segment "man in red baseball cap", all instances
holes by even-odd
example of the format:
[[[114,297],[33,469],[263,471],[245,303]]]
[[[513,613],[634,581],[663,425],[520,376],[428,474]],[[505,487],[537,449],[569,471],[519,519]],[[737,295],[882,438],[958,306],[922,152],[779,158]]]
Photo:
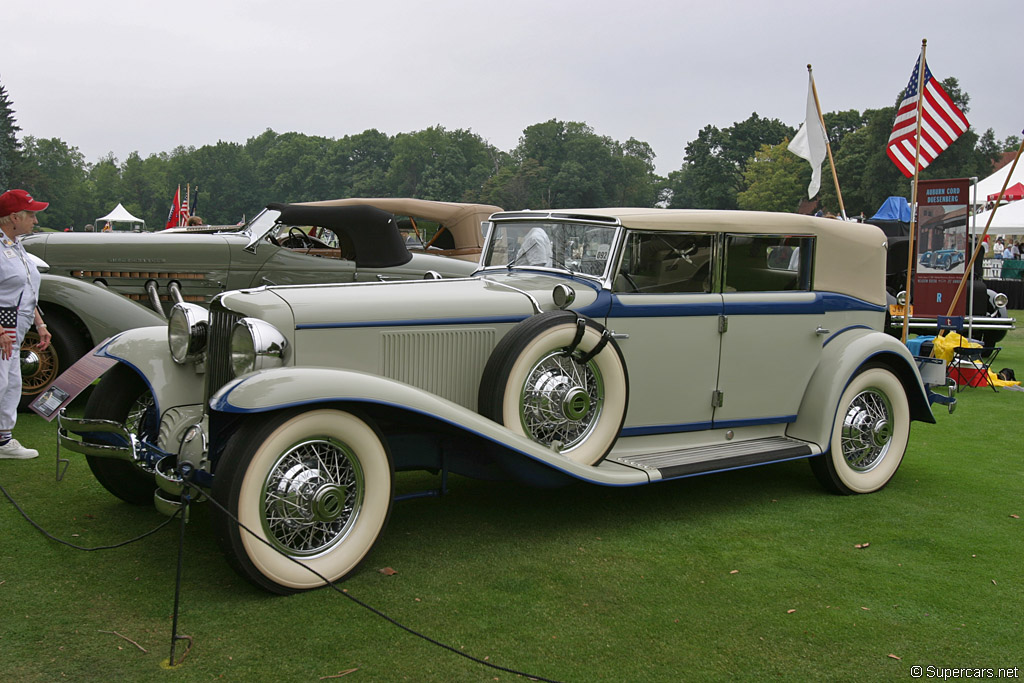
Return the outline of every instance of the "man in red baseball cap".
[[[11,434],[16,422],[22,386],[19,350],[29,328],[35,325],[39,339],[38,348],[43,351],[50,345],[51,336],[37,308],[40,277],[37,267],[30,263],[20,242],[22,236],[31,232],[37,223],[36,212],[48,208],[48,203],[36,201],[27,191],[16,189],[0,194],[0,458],[25,459],[37,457],[38,451],[21,445]]]
[[[39,212],[45,209],[50,205],[46,202],[40,202],[35,200],[27,191],[19,189],[14,189],[3,193],[0,197],[0,217],[4,217],[18,212],[25,211]]]

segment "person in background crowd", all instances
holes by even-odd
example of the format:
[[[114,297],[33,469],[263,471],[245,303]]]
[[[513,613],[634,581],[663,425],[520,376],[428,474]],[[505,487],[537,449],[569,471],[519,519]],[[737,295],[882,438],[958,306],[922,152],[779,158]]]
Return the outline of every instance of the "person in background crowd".
[[[1010,248],[1011,250],[1011,258],[1016,260],[1020,259],[1021,255],[1019,244],[1018,242],[1013,242]]]
[[[200,226],[204,224],[202,218],[198,216],[191,216],[187,221],[186,226]]]
[[[84,227],[84,231],[87,232],[94,232],[95,229],[93,224],[86,224]]]
[[[40,350],[45,350],[51,342],[51,336],[37,308],[40,277],[38,270],[29,260],[19,240],[22,236],[30,233],[38,223],[36,213],[47,208],[49,203],[37,201],[23,189],[8,190],[0,196],[0,291],[0,406],[0,458],[15,459],[30,459],[38,456],[38,451],[23,446],[11,435],[17,419],[17,410],[21,397],[21,379],[20,348],[26,332],[34,324],[38,333]]]

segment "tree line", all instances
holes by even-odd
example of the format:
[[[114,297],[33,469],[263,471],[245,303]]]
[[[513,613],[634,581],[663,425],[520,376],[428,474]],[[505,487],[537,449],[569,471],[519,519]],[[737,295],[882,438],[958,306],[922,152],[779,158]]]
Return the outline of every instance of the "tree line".
[[[436,127],[392,136],[373,129],[337,138],[267,130],[242,144],[222,141],[196,148],[183,146],[144,158],[135,151],[122,161],[111,155],[89,163],[77,148],[59,138],[20,137],[14,107],[0,82],[0,191],[20,186],[52,204],[40,218],[47,228],[83,227],[111,210],[119,201],[151,229],[163,228],[176,186],[198,188],[197,213],[209,224],[233,224],[271,203],[354,197],[413,197],[432,200],[489,203],[509,209],[580,208],[614,206],[798,211],[812,173],[808,163],[785,150],[796,129],[776,119],[763,119],[756,112],[727,128],[706,125],[686,147],[681,167],[664,177],[655,173],[655,152],[648,143],[632,138],[622,142],[598,134],[587,123],[551,120],[526,127],[512,151],[501,151],[470,130]],[[901,92],[890,107],[824,114],[847,214],[872,214],[889,195],[909,196],[910,185],[884,153]],[[1020,140],[1014,136],[998,142],[991,128],[980,136],[971,128],[922,173],[924,178],[986,177],[1002,152],[1015,149]],[[838,213],[838,199],[827,168],[818,198],[822,209]],[[952,77],[942,84],[965,113],[969,111],[969,97]]]

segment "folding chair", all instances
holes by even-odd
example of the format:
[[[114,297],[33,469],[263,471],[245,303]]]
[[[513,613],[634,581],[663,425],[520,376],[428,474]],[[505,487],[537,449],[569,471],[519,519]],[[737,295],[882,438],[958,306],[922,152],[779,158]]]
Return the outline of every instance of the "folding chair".
[[[964,386],[982,386],[975,378],[980,376],[986,386],[990,386],[995,393],[996,388],[990,377],[989,369],[1001,350],[1001,347],[970,346],[964,346],[964,316],[937,316],[937,327],[940,332],[956,331],[960,336],[959,346],[953,348],[953,357],[947,369],[947,376],[953,378],[957,383],[957,392],[961,391]]]

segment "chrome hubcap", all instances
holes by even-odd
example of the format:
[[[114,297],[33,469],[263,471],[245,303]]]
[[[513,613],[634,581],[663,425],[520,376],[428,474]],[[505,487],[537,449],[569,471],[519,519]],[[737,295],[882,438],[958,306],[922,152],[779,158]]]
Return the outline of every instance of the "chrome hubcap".
[[[892,406],[885,394],[875,389],[867,389],[856,396],[851,402],[843,422],[842,431],[842,445],[843,457],[850,468],[859,472],[867,472],[877,466],[885,456],[893,434],[892,420],[893,416]]]
[[[585,365],[559,350],[549,353],[536,364],[528,375],[521,394],[521,420],[525,431],[534,440],[563,452],[571,449],[583,442],[596,426],[603,406],[603,382],[595,364],[591,362]]]
[[[23,378],[33,377],[40,370],[41,362],[40,357],[33,351],[22,349],[20,353],[20,358],[21,370]]]
[[[357,519],[363,496],[363,473],[354,455],[344,444],[332,439],[305,441],[289,449],[273,466],[264,483],[262,521],[264,530],[272,544],[291,555],[310,556],[324,552],[344,539]]]

